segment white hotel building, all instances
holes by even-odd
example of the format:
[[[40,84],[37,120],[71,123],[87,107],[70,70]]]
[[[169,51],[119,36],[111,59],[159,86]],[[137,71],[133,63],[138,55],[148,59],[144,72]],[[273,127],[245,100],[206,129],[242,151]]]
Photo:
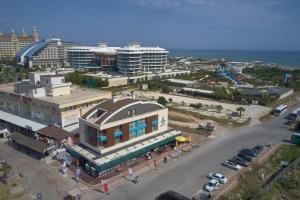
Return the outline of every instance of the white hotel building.
[[[145,74],[152,72],[159,73],[163,72],[167,63],[167,56],[169,52],[165,49],[158,47],[142,47],[138,44],[130,44],[122,48],[118,47],[108,47],[105,43],[101,43],[96,47],[78,46],[72,47],[67,50],[68,56],[68,61],[71,67],[76,68],[88,68],[101,69],[105,71],[114,71],[118,70],[122,75],[127,76],[133,76]]]
[[[134,76],[149,72],[163,72],[165,66],[167,62],[167,56],[169,52],[165,49],[158,47],[142,47],[138,44],[129,44],[129,45],[117,50],[118,65],[118,69],[120,73],[126,76]]]

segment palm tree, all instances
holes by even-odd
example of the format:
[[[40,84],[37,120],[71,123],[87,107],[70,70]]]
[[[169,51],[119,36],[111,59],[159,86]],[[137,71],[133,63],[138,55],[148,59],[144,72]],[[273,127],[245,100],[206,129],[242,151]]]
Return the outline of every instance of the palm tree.
[[[217,105],[216,108],[218,110],[219,114],[223,108],[222,105]]]
[[[244,107],[239,107],[236,109],[240,114],[240,118],[242,116],[242,112],[246,111],[245,110]]]

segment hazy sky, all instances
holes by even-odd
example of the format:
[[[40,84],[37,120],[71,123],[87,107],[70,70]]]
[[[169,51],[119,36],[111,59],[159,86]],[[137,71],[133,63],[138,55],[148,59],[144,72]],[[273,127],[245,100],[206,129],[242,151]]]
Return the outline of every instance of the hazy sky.
[[[132,41],[138,41],[145,45],[161,46],[167,48],[217,49],[251,49],[300,50],[300,0],[47,0],[0,0],[0,29],[3,33],[10,32],[13,27],[17,33],[24,27],[27,33],[32,32],[32,27],[36,25],[40,34],[43,38],[52,36],[56,36],[69,41],[91,44],[102,41],[106,41],[111,45],[123,46]]]

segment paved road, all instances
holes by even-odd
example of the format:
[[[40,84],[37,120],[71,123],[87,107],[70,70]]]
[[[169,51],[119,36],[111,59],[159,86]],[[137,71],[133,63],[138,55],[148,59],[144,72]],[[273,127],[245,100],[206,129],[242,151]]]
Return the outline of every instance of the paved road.
[[[141,182],[137,185],[124,181],[113,186],[109,195],[92,192],[85,194],[85,199],[107,199],[152,200],[161,193],[170,190],[175,190],[189,197],[198,193],[207,181],[206,177],[208,173],[217,171],[225,174],[226,176],[231,177],[235,172],[222,166],[221,163],[226,159],[231,157],[242,148],[247,147],[251,147],[258,144],[264,144],[271,143],[275,144],[287,142],[291,138],[291,133],[283,123],[282,117],[275,117],[267,123],[245,128],[241,128],[232,130],[224,130],[220,137],[212,140],[205,141],[201,146],[177,160],[174,160],[164,167],[160,167],[159,170],[153,170],[141,175]],[[295,105],[290,111],[296,107]],[[300,105],[298,102],[298,108]]]

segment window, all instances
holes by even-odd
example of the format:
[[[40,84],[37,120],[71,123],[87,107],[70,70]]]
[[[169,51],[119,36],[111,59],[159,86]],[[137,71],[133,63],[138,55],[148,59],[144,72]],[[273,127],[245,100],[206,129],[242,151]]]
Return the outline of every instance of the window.
[[[128,110],[127,116],[130,117],[132,116],[131,110]]]
[[[152,127],[152,131],[157,131],[158,129],[158,124],[153,124]]]
[[[132,122],[129,124],[129,128],[135,128],[136,127],[136,123],[134,122]]]

